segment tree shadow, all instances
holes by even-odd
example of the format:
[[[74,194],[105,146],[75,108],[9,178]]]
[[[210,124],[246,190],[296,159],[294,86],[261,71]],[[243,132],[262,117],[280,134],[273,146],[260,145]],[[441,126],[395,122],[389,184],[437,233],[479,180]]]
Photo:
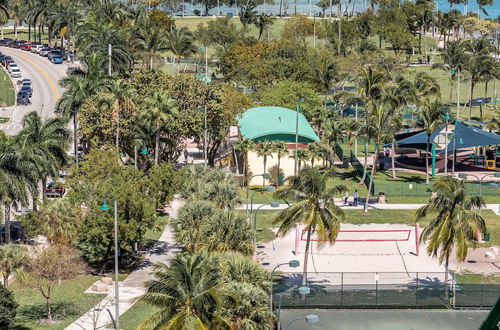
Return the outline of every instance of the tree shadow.
[[[47,308],[45,303],[36,303],[38,304],[23,305],[19,307],[17,312],[16,321],[21,323],[30,322],[36,322],[41,319],[47,319]],[[52,302],[52,314],[53,318],[61,320],[65,319],[69,317],[76,316],[80,315],[80,311],[75,303],[63,301],[61,302]]]

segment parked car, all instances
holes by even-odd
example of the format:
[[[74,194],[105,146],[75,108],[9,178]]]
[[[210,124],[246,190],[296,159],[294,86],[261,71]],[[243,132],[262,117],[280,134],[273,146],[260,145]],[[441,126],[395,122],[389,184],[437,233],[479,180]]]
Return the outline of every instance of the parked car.
[[[31,84],[31,79],[25,78],[23,79],[21,79],[17,81],[17,85],[23,85],[27,83]]]
[[[30,105],[31,103],[31,102],[27,94],[25,93],[18,93],[17,96],[17,104],[20,105]]]
[[[8,63],[13,62],[14,62],[14,61],[11,56],[6,56],[2,61],[2,65],[5,67],[7,67]]]
[[[11,64],[10,62],[7,68],[8,72],[11,73],[13,69],[19,69],[18,65],[16,64],[18,63],[12,62]]]
[[[51,58],[51,62],[55,64],[62,64],[63,62],[62,58],[58,56],[55,56]]]
[[[58,198],[62,197],[63,196],[65,192],[65,188],[59,183],[53,181],[49,183],[45,189],[45,193],[47,197]]]
[[[61,57],[61,52],[57,50],[52,49],[49,53],[48,56],[48,58],[51,62],[53,57]]]
[[[67,76],[68,75],[72,72],[78,69],[76,66],[69,66],[66,71]]]
[[[43,57],[48,57],[49,53],[51,49],[47,47],[44,48],[39,51],[39,55]]]
[[[25,93],[31,98],[33,93],[33,89],[32,89],[31,85],[23,85],[20,90],[20,92]]]
[[[21,50],[30,51],[31,51],[32,48],[32,44],[30,43],[27,43],[23,44],[20,48]]]
[[[42,45],[35,45],[31,48],[31,52],[34,53],[38,53],[45,47]]]
[[[12,70],[10,74],[12,78],[18,78],[22,76],[21,71],[17,68],[16,68]]]

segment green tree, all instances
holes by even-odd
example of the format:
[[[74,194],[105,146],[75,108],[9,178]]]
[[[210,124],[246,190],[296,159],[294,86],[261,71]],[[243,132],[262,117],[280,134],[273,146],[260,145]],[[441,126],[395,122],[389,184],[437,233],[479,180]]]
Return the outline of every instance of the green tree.
[[[153,23],[149,23],[151,24],[146,24],[138,28],[136,34],[137,41],[135,47],[139,50],[146,53],[149,58],[149,69],[153,71],[153,60],[156,55],[161,52],[168,50],[167,35],[164,28],[158,26]]]
[[[335,173],[331,170],[322,172],[317,168],[308,167],[300,171],[298,175],[288,178],[289,185],[279,190],[275,193],[278,198],[294,202],[293,204],[278,214],[273,221],[273,224],[279,224],[277,236],[284,236],[289,232],[294,229],[297,223],[305,223],[304,231],[307,231],[307,238],[304,256],[304,274],[302,280],[303,285],[307,285],[307,275],[310,245],[312,238],[312,234],[316,232],[316,238],[319,248],[327,243],[334,244],[336,238],[340,228],[340,224],[345,218],[344,212],[334,203],[334,195],[338,194],[346,190],[345,186],[339,186],[327,187],[327,182]]]
[[[419,121],[417,123],[419,127],[424,129],[427,133],[426,152],[426,184],[429,184],[429,163],[428,159],[429,153],[430,139],[432,134],[443,122],[443,109],[442,105],[438,102],[432,102],[427,98],[423,103],[418,114]]]
[[[281,141],[277,141],[273,142],[273,151],[276,153],[277,157],[277,176],[278,176],[276,181],[277,183],[278,188],[279,186],[279,181],[280,183],[279,177],[281,172],[280,165],[281,158],[285,156],[289,155],[289,150],[287,144]]]
[[[21,276],[24,274],[23,270],[28,264],[30,259],[25,248],[21,246],[10,244],[0,245],[0,275],[2,278],[3,287],[7,288],[9,283],[9,279],[12,275],[16,275]]]
[[[168,32],[166,36],[167,40],[166,48],[174,55],[174,60],[177,64],[179,69],[180,62],[183,57],[187,57],[195,53],[197,49],[194,43],[193,33],[189,31],[187,27],[183,27],[179,28],[174,27]]]
[[[16,310],[19,304],[15,301],[14,296],[11,291],[4,287],[0,285],[0,328],[8,330],[14,328],[14,322],[16,314]]]
[[[263,158],[263,173],[268,173],[266,172],[267,168],[267,157],[271,157],[274,152],[272,143],[268,141],[264,141],[260,143],[259,143],[256,148],[257,154],[258,156]],[[263,178],[263,187],[265,187],[265,178]]]
[[[459,262],[465,260],[470,244],[474,245],[476,242],[476,234],[478,230],[484,233],[486,230],[485,222],[477,210],[485,205],[484,200],[479,196],[466,197],[465,181],[451,177],[445,176],[433,185],[433,189],[436,194],[427,204],[419,208],[416,212],[416,221],[426,218],[430,218],[430,222],[421,233],[420,240],[427,243],[427,252],[429,256],[437,257],[440,263],[445,265],[445,280],[446,290],[448,290],[448,272],[449,258],[453,251],[455,251],[456,257]]]
[[[147,292],[138,300],[161,309],[141,325],[151,327],[163,326],[170,329],[200,329],[211,328],[217,325],[230,327],[230,319],[217,316],[227,301],[236,301],[236,293],[228,291],[219,284],[216,266],[211,264],[211,261],[205,253],[199,253],[194,255],[180,254],[175,258],[170,266],[161,263],[154,266],[155,279],[150,281],[146,284]]]
[[[172,118],[172,116],[176,114],[177,110],[175,106],[175,102],[166,91],[156,91],[152,96],[145,99],[145,101],[148,107],[143,109],[140,113],[139,116],[142,120],[150,125],[155,127],[155,165],[158,165],[160,161],[160,138],[163,127],[165,127],[166,122]]]
[[[317,143],[312,143],[308,145],[308,151],[310,155],[311,165],[311,167],[314,167],[315,160],[317,159],[321,159],[323,156],[323,148]]]
[[[238,140],[236,144],[234,146],[235,149],[240,151],[243,159],[243,165],[242,163],[244,179],[244,184],[247,185],[248,183],[248,152],[254,149],[255,148],[255,144],[252,139],[247,139],[243,138]],[[278,157],[278,161],[279,163],[279,159]]]
[[[210,20],[205,24],[199,24],[195,33],[196,38],[204,45],[207,46],[216,45],[221,47],[223,51],[227,50],[229,46],[238,40],[238,34],[236,26],[229,17],[219,17],[214,20]]]
[[[302,166],[303,162],[304,164],[311,159],[311,155],[308,149],[298,148],[296,152],[297,153],[294,153],[292,157],[296,158],[297,163],[298,161],[297,169],[300,173]]]

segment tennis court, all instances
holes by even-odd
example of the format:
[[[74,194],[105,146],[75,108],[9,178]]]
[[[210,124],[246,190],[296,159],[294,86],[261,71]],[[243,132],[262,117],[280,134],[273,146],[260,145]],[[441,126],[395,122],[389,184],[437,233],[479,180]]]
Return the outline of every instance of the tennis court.
[[[470,330],[477,329],[489,312],[485,310],[370,310],[340,310],[314,309],[302,310],[304,309],[292,310],[281,310],[281,326],[283,330],[291,320],[304,317],[308,314],[314,314],[318,315],[318,323],[312,324],[308,324],[302,319],[294,322],[287,328],[291,330],[307,329],[316,330],[324,329],[343,330],[449,330]]]

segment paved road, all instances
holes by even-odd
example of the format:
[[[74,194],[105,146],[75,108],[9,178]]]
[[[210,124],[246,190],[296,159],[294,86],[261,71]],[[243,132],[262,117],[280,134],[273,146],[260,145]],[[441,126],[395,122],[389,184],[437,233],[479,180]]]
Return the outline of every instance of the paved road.
[[[28,106],[17,106],[11,107],[0,116],[12,117],[11,121],[4,125],[0,126],[7,134],[12,135],[19,131],[21,127],[21,121],[24,115],[32,111],[36,111],[40,113],[42,117],[47,118],[53,115],[56,103],[62,93],[62,89],[58,84],[60,79],[66,75],[67,64],[54,65],[46,58],[33,53],[16,49],[4,47],[0,47],[0,52],[10,55],[17,63],[22,73],[22,78],[28,78],[32,80],[33,84],[33,91],[32,104]],[[19,79],[15,79],[14,83]]]

